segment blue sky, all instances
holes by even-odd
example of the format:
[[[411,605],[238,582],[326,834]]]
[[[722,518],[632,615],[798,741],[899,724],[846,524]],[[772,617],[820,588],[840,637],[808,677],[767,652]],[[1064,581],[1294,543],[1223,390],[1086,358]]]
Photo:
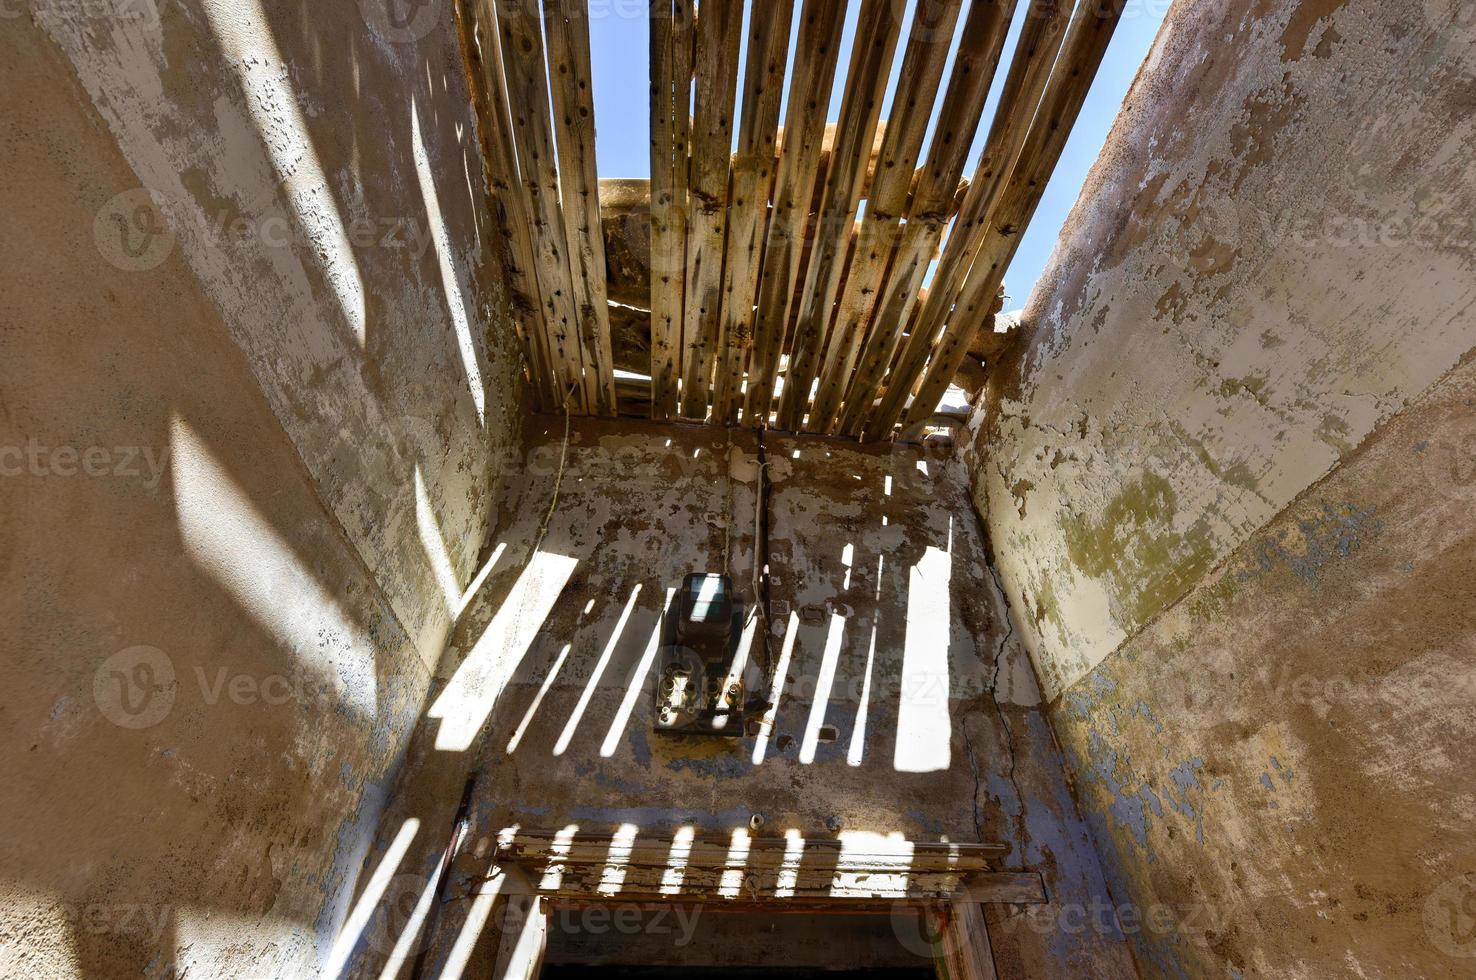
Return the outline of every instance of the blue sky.
[[[1009,310],[1023,307],[1052,252],[1062,227],[1101,148],[1132,81],[1150,49],[1169,5],[1169,0],[1129,0],[1123,18],[1059,166],[1006,277]],[[591,0],[591,31],[599,172],[602,177],[649,177],[649,40],[646,0]],[[838,116],[845,73],[861,3],[851,0],[829,118]],[[971,173],[993,116],[1007,66],[1002,63],[965,171]],[[1005,50],[1007,59],[1013,51],[1027,3],[1021,0]],[[892,88],[896,81],[906,40],[904,31],[893,66]],[[749,11],[765,7],[767,0],[749,0]],[[906,23],[910,24],[915,0],[908,0]],[[882,116],[890,114],[891,89]],[[959,19],[960,32],[968,10]]]

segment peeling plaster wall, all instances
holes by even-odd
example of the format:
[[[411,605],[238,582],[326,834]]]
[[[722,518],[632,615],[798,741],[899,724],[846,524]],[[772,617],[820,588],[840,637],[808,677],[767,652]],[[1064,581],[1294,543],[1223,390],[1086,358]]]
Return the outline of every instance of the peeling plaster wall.
[[[430,555],[437,526],[452,574],[465,586],[496,509],[502,450],[517,440],[515,361],[485,272],[471,191],[479,174],[450,22],[404,49],[373,41],[354,4],[269,4],[270,18],[248,15],[259,38],[274,32],[281,57],[225,53],[219,24],[199,4],[112,4],[46,3],[0,15],[0,209],[6,221],[0,256],[0,622],[0,766],[0,975],[35,977],[290,977],[318,975],[344,920],[357,877],[426,694],[451,608]],[[368,343],[345,337],[333,279],[348,267],[323,268],[316,233],[362,189],[366,213],[422,222],[430,185],[445,210],[437,238],[452,261],[444,281],[436,241],[419,255],[374,244],[355,248]],[[460,306],[469,321],[486,402],[480,423],[451,309]],[[245,223],[209,242],[197,219]],[[422,155],[409,134],[410,98],[418,101]],[[327,183],[303,177],[312,157]],[[415,469],[427,490],[417,511]],[[307,120],[312,144],[289,122]]]
[[[1003,976],[1133,977],[1136,973],[1115,919],[1101,914],[1111,901],[1071,794],[1024,650],[1010,630],[961,464],[901,447],[892,453],[824,439],[768,437],[774,657],[790,649],[773,732],[731,740],[679,739],[653,734],[651,645],[667,595],[688,572],[722,568],[726,535],[734,582],[750,597],[757,470],[754,435],[708,429],[575,419],[564,477],[558,480],[563,421],[530,420],[524,484],[494,540],[498,559],[457,628],[400,785],[362,872],[397,883],[369,911],[352,974],[376,977],[387,958],[425,942],[406,915],[427,888],[448,839],[467,775],[477,773],[468,840],[447,884],[426,961],[433,976],[458,948],[470,958],[465,976],[477,976],[499,939],[496,916],[462,936],[474,904],[468,893],[490,870],[492,841],[505,826],[609,834],[624,826],[663,839],[688,826],[700,840],[729,842],[754,812],[765,816],[764,835],[779,836],[791,828],[812,839],[844,834],[898,834],[916,840],[999,840],[1011,848],[1003,866],[1042,872],[1052,903],[1036,907],[989,906],[993,944]],[[932,948],[914,932],[901,937],[925,967]],[[810,740],[822,722],[837,729],[834,741]],[[413,842],[400,854],[393,847],[407,832]],[[548,533],[529,560],[545,519]],[[547,518],[555,484],[559,506]]]
[[[1466,4],[1330,0],[1228,4],[1179,0],[1174,7],[1025,313],[1025,340],[996,368],[986,408],[975,416],[970,468],[1009,595],[1141,972],[1164,977],[1468,976],[1473,960],[1470,808],[1476,625],[1471,616],[1473,474],[1476,470],[1476,319],[1476,44]]]
[[[31,15],[64,54],[137,179],[97,205],[100,245],[118,264],[146,270],[173,253],[184,259],[241,349],[325,502],[378,579],[428,665],[435,666],[450,624],[443,581],[469,582],[495,494],[486,458],[517,412],[516,343],[502,311],[504,294],[488,277],[480,156],[450,4],[415,4],[402,27],[399,6],[383,0],[331,4],[296,0],[143,0],[115,5],[73,0],[34,0]],[[418,471],[440,528],[444,558],[426,558],[415,490]]]
[[[1180,2],[1172,10],[1024,316],[1025,343],[997,370],[981,439],[976,488],[998,554],[999,568],[1048,698],[1057,697],[1197,583],[1208,571],[1476,346],[1476,226],[1476,46],[1466,5],[1443,1]]]
[[[1476,541],[1476,362],[1468,361],[1275,520],[1252,536],[1184,599],[1075,686],[1051,713],[1116,898],[1140,910],[1164,909],[1165,929],[1141,928],[1131,937],[1146,977],[1465,977],[1476,962],[1476,844],[1470,823],[1476,796]]]

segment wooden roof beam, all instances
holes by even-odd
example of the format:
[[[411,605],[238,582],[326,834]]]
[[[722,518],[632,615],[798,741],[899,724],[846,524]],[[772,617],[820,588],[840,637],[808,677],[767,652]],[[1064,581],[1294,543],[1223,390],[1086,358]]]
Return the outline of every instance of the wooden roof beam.
[[[537,279],[530,274],[534,266],[529,217],[530,204],[523,189],[511,137],[507,93],[495,7],[491,0],[458,3],[454,9],[465,62],[487,180],[489,211],[498,231],[496,238],[508,290],[514,325],[524,349],[530,383],[539,410],[550,411],[559,403],[555,394],[555,371],[550,365],[550,347]]]
[[[854,388],[868,404],[910,313],[911,302],[899,304],[892,321],[880,321],[877,316],[887,310],[888,298],[899,291],[915,296],[957,195],[958,184],[1001,54],[1016,0],[975,3],[970,8],[925,165],[903,198],[878,192],[869,203],[860,255],[865,269],[842,302],[835,331],[841,347],[823,377],[809,427],[820,432],[836,431],[840,409]],[[873,382],[856,384],[859,375],[874,378]]]
[[[914,331],[901,351],[892,378],[887,381],[883,412],[889,419],[848,415],[849,431],[862,431],[866,439],[886,439],[905,405],[905,399],[924,364],[941,327],[941,311],[952,302],[959,274],[966,271],[984,228],[1027,137],[1058,58],[1072,12],[1072,0],[1031,0],[995,116],[960,215],[954,223]]]
[[[804,242],[803,238],[810,202],[819,177],[818,164],[845,17],[846,0],[804,0],[786,123],[759,286],[752,355],[749,368],[745,413],[747,425],[766,424],[774,391],[774,382]]]
[[[697,19],[695,78],[696,91],[687,215],[686,301],[684,311],[681,415],[701,421],[707,418],[719,330],[728,212],[733,115],[743,17],[743,0],[702,0]]]
[[[607,312],[607,279],[603,227],[600,215],[588,9],[587,0],[543,0],[557,150],[562,218],[584,359],[590,412],[611,417],[616,411],[610,325]]]
[[[827,176],[813,256],[799,299],[799,316],[779,418],[779,427],[792,431],[801,429],[829,327],[850,233],[858,210],[862,186],[901,29],[900,8],[888,0],[863,0],[837,127],[838,131]]]
[[[545,68],[542,26],[534,8],[535,0],[500,0],[496,5],[511,122],[511,142],[515,144],[522,184],[529,200],[535,272],[541,288],[543,312],[549,326],[551,355],[560,405],[572,394],[571,409],[584,414],[598,403],[580,337],[565,230],[559,202],[560,190],[556,167],[547,72]]]
[[[1052,80],[1000,202],[992,212],[985,240],[959,293],[959,299],[933,355],[926,376],[904,420],[904,428],[931,414],[945,393],[981,325],[997,306],[1004,276],[1057,165],[1121,17],[1126,0],[1101,0],[1083,5],[1076,14],[1063,52],[1052,73]]]
[[[778,166],[776,151],[779,134],[777,127],[787,65],[794,0],[771,0],[769,8],[751,18],[747,64],[745,70],[738,148],[732,162],[731,206],[725,255],[724,282],[713,417],[721,424],[737,422],[741,376],[753,342],[755,307],[764,244],[769,222],[769,200]]]

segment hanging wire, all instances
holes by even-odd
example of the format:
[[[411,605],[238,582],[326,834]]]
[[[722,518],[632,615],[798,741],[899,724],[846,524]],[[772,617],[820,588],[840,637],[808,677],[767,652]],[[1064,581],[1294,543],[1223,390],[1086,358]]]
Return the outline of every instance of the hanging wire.
[[[566,465],[570,440],[571,420],[569,401],[575,389],[572,385],[563,402],[565,425],[559,466],[549,508],[539,528],[530,556],[537,553],[542,544],[558,505],[562,481]]]

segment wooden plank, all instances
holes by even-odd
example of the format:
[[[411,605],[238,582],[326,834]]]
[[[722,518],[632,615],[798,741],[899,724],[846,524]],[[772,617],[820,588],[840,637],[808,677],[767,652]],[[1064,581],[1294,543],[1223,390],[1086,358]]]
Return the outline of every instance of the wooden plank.
[[[1032,0],[996,115],[971,183],[970,191],[939,264],[919,320],[919,327],[911,336],[878,413],[866,426],[867,438],[886,438],[905,405],[913,384],[931,350],[949,310],[956,301],[962,278],[973,262],[1006,181],[1019,158],[1042,99],[1066,35],[1067,22],[1072,13],[1070,0]]]
[[[651,190],[652,417],[659,420],[671,419],[677,412],[679,366],[686,271],[686,205],[687,197],[689,110],[691,87],[694,26],[691,0],[652,0],[650,10],[651,66],[652,93],[651,100],[652,175]]]
[[[613,894],[555,894],[557,888],[542,893],[552,907],[582,907],[617,904],[648,910],[660,908],[721,905],[721,911],[749,911],[767,914],[848,913],[865,914],[894,911],[898,904],[924,906],[936,903],[936,895],[954,902],[1019,905],[1048,903],[1046,893],[1039,873],[989,871],[974,874],[951,894],[938,891],[931,885],[908,896],[872,898],[856,895],[829,895],[776,897],[760,892],[757,896],[744,890],[733,896],[701,892],[684,881],[681,890],[658,896],[625,887]],[[475,892],[479,894],[494,889],[499,879],[493,878],[476,885]]]
[[[496,859],[526,866],[542,866],[554,861],[564,866],[587,865],[666,868],[670,864],[674,843],[671,838],[643,836],[626,839],[604,834],[566,835],[562,832],[528,829],[499,835]],[[823,854],[828,868],[871,872],[948,871],[965,874],[988,869],[989,862],[1007,856],[1009,846],[997,843],[950,843],[923,841],[865,848],[829,837],[803,840],[805,862],[813,861]],[[724,870],[733,868],[778,869],[794,862],[790,837],[750,837],[743,857],[734,857],[730,840],[695,840],[682,846],[683,867]]]
[[[847,245],[858,208],[862,186],[901,29],[901,7],[888,0],[863,0],[838,122],[836,141],[826,178],[814,251],[799,299],[799,315],[779,417],[779,427],[792,431],[801,429],[832,316]]]
[[[935,938],[935,965],[939,980],[998,980],[987,925],[981,905],[970,901],[955,901],[945,907],[930,908],[925,913],[929,926],[928,933]]]
[[[556,141],[564,234],[568,245],[572,291],[579,323],[591,412],[605,416],[614,416],[616,407],[606,289],[607,276],[603,230],[599,204],[599,183],[595,144],[595,123],[587,0],[543,0]]]
[[[871,328],[856,370],[848,373],[845,406],[837,430],[848,435],[859,435],[916,306],[921,286],[953,211],[959,182],[989,91],[999,65],[1017,0],[1001,0],[989,3],[976,3],[971,7],[932,146],[909,209],[907,222],[886,276],[878,290],[870,317]]]
[[[723,278],[723,253],[726,240],[734,105],[743,16],[743,0],[702,0],[696,24],[696,94],[691,142],[692,153],[687,220],[686,297],[683,334],[684,356],[681,415],[700,420],[707,418],[719,329]]]
[[[845,0],[804,0],[783,141],[759,287],[745,411],[746,424],[754,426],[767,424],[795,279],[805,244],[803,238],[811,200],[819,179],[818,164],[845,16]]]
[[[1005,273],[1040,202],[1050,178],[1057,165],[1121,17],[1126,0],[1083,5],[1076,13],[1063,51],[1053,71],[1047,92],[998,205],[992,210],[985,239],[959,293],[959,299],[933,355],[926,376],[903,423],[910,426],[932,414],[967,353],[978,328],[996,308]]]
[[[530,235],[529,202],[523,188],[511,136],[508,103],[494,0],[476,0],[456,7],[468,67],[491,205],[512,315],[525,344],[531,385],[540,411],[552,411],[560,402],[556,395],[556,373],[550,362],[550,343],[534,266],[534,251]]]
[[[957,0],[936,3],[919,5],[912,25],[877,174],[870,188],[856,253],[839,300],[831,339],[827,347],[808,427],[816,432],[830,432],[852,374],[886,273],[890,267],[914,185],[916,167],[943,75],[961,5]],[[938,129],[939,140],[955,140],[959,134],[946,120],[951,105],[945,100]],[[975,5],[969,23],[989,4]],[[969,37],[961,38],[961,51],[969,51]]]
[[[544,899],[536,895],[513,894],[502,899],[504,906],[500,918],[501,936],[494,966],[489,976],[495,980],[537,980],[541,973],[547,946],[549,929]]]
[[[732,163],[731,207],[725,255],[724,290],[714,411],[715,420],[729,424],[737,421],[741,373],[752,346],[756,295],[768,219],[770,194],[777,170],[776,141],[795,0],[772,0],[750,21],[748,58],[745,70],[738,147]]]
[[[550,326],[551,361],[557,370],[556,381],[560,393],[573,391],[571,409],[582,414],[589,412],[591,391],[587,388],[567,248],[560,209],[549,93],[543,53],[542,28],[533,6],[535,0],[498,0],[499,27],[511,122],[522,181],[529,199],[535,274],[540,284],[544,314]]]

